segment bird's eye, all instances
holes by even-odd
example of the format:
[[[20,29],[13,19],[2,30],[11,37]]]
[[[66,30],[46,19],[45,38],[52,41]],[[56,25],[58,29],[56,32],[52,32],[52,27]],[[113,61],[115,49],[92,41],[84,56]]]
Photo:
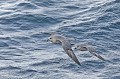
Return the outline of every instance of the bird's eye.
[[[78,45],[77,48],[79,47]]]

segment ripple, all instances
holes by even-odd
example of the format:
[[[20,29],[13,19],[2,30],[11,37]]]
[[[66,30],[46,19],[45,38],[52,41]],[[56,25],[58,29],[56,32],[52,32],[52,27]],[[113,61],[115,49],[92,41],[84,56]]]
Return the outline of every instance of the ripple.
[[[50,0],[48,1],[43,0],[39,1],[40,0],[36,0],[36,2],[33,0],[31,0],[32,2],[40,6],[45,7],[55,6],[56,4],[64,2],[64,1],[59,0],[61,1]]]
[[[30,65],[33,66],[49,66],[50,65],[59,64],[63,62],[64,64],[64,59],[58,58],[53,58],[55,59],[50,59],[46,61],[38,62]]]
[[[116,29],[120,29],[119,24],[120,26],[120,22],[114,22],[116,23],[112,23],[110,24],[110,28],[111,28],[115,30]]]
[[[9,45],[20,45],[20,42],[17,40],[12,39],[7,42]]]
[[[37,71],[36,70],[28,69],[27,70],[23,70],[18,72],[18,74],[22,74],[23,75],[32,73],[36,73]]]
[[[84,64],[87,68],[92,69],[90,68],[95,69],[101,69],[105,68],[105,66],[103,62],[93,61],[86,61],[81,64]]]
[[[79,9],[79,6],[73,5],[66,5],[68,6],[64,6],[63,8],[72,9],[77,10],[75,9]]]
[[[110,22],[119,18],[113,13],[109,12],[107,13],[106,13],[97,19],[99,23],[102,22],[102,23],[105,22]]]
[[[3,70],[21,70],[21,68],[12,66],[7,66],[9,67],[4,67],[0,68],[1,72]]]
[[[48,37],[50,35],[46,33],[36,33],[38,34],[33,34],[29,37],[34,38],[39,38],[37,39]]]
[[[8,47],[9,45],[7,43],[0,41],[0,47]]]
[[[34,4],[26,2],[24,3],[19,3],[17,6],[17,8],[26,9],[38,9],[38,7]]]

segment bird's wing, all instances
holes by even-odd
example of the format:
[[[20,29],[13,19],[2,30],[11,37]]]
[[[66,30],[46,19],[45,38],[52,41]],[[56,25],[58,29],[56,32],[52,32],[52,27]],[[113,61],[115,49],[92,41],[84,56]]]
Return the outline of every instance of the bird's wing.
[[[93,55],[104,61],[106,60],[98,54],[97,55],[95,49],[91,47],[87,47],[88,51]]]
[[[67,54],[71,59],[72,57],[72,60],[76,62],[78,65],[81,65],[77,58],[73,52],[71,48],[70,50],[64,49]]]

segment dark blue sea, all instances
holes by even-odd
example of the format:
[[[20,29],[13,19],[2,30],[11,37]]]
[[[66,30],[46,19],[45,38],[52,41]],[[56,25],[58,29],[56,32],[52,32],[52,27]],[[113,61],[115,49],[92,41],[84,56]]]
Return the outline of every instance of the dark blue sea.
[[[120,79],[120,0],[0,0],[0,79]],[[84,42],[96,47],[97,53],[98,54],[105,58],[108,62],[103,61],[93,56],[87,51],[81,51],[73,50],[80,62],[82,66],[79,66],[75,63],[66,55],[64,51],[60,45],[54,44],[48,41],[47,40],[51,33],[55,33],[60,34],[70,39],[72,43]]]

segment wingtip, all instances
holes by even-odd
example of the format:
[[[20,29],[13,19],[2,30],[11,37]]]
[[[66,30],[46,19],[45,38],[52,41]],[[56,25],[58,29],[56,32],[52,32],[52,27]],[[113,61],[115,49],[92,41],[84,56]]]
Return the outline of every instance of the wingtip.
[[[106,61],[108,61],[104,59],[104,58],[101,60]]]
[[[103,57],[99,56],[98,58],[104,61],[106,61]]]
[[[81,64],[77,64],[80,66],[81,66]]]
[[[80,62],[78,63],[76,64],[80,66],[81,66]]]

